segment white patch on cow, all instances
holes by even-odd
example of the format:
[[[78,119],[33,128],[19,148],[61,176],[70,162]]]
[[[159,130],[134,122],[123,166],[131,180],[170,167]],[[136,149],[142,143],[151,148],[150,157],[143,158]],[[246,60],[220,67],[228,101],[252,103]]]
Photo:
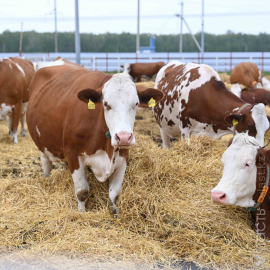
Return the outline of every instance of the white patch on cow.
[[[263,88],[269,91],[270,91],[270,82],[267,78],[263,77],[262,76],[262,80],[261,78]]]
[[[120,156],[119,155],[119,151],[114,151],[112,159],[111,160],[105,150],[97,150],[97,152],[93,155],[89,156],[85,153],[84,152],[80,158],[81,158],[82,164],[85,168],[85,166],[90,166],[94,174],[98,181],[103,182],[107,180],[118,167],[122,165],[124,158]]]
[[[37,126],[36,125],[36,130],[40,138],[41,135],[39,130]]]
[[[237,83],[235,85],[234,83],[231,87],[230,91],[238,97],[241,98],[242,90],[241,86]]]
[[[124,69],[123,73],[131,74],[130,73],[130,69],[131,71],[130,66],[130,64],[129,63],[125,63],[124,65]]]
[[[44,153],[47,158],[52,162],[59,162],[62,160],[60,159],[57,157],[55,157],[51,152],[50,153],[46,147],[44,147]]]
[[[11,70],[12,68],[12,66],[9,62],[9,66]]]
[[[21,114],[25,114],[27,109],[28,103],[29,102],[24,102],[26,103],[22,103],[22,107]]]
[[[260,89],[264,87],[262,85],[259,81],[256,85],[256,88],[260,88]]]
[[[257,174],[256,159],[257,152],[259,148],[259,145],[256,139],[243,133],[235,135],[232,143],[223,154],[222,159],[223,166],[224,166],[222,178],[216,187],[211,190],[212,194],[216,192],[223,194],[225,194],[226,197],[222,204],[229,205],[235,205],[245,207],[252,207],[255,203],[252,197],[255,192],[256,188],[256,178]]]
[[[15,63],[17,67],[21,72],[23,75],[24,77],[25,75],[25,73],[21,66],[17,63]]]
[[[5,117],[12,113],[12,109],[14,108],[14,105],[6,105],[5,103],[1,103],[3,104],[0,104],[0,120],[4,120]]]
[[[129,75],[124,73],[122,73],[113,75],[111,79],[105,83],[102,91],[103,97],[103,103],[107,102],[106,103],[112,108],[108,111],[104,105],[104,114],[105,120],[110,132],[111,136],[111,142],[112,146],[117,146],[118,144],[116,140],[116,134],[123,132],[133,134],[133,129],[137,108],[136,104],[140,103],[139,102],[139,98],[137,93],[137,89],[135,85],[131,80]],[[135,139],[133,135],[130,145],[135,144]]]
[[[53,62],[47,62],[43,65],[42,66],[42,62],[38,62],[38,65],[36,66],[36,70],[42,68],[47,67],[51,67],[58,66],[66,64],[65,63],[62,58]]]
[[[260,147],[264,146],[264,136],[265,132],[269,129],[269,122],[266,115],[265,111],[265,107],[264,104],[260,103],[256,105],[251,109],[252,115],[252,117],[255,123],[255,125],[257,132],[256,138],[259,143]]]

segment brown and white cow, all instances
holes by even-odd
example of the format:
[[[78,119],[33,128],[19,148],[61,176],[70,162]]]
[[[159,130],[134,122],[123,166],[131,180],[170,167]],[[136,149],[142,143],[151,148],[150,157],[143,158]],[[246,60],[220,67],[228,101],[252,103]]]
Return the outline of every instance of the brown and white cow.
[[[230,77],[231,84],[235,84],[237,83],[242,84],[247,87],[251,87],[255,88],[255,87],[259,88],[263,88],[267,90],[270,90],[270,84],[269,80],[266,79],[258,68],[257,65],[251,62],[243,62],[236,65],[231,72]]]
[[[222,161],[224,168],[222,178],[216,187],[211,190],[212,202],[224,205],[235,205],[243,207],[248,207],[249,210],[254,211],[253,216],[255,223],[255,228],[258,234],[265,238],[270,238],[270,191],[268,191],[270,173],[270,150],[267,150],[261,147],[256,139],[245,133],[242,133],[235,136],[231,144],[224,153],[222,157]]]
[[[1,59],[0,60],[0,119],[7,117],[8,122],[9,126],[9,134],[13,136],[13,142],[18,144],[17,133],[18,127],[20,120],[22,128],[21,135],[24,136],[26,135],[25,130],[25,114],[29,97],[29,86],[33,76],[35,72],[33,65],[29,60],[22,59],[18,57],[10,57]]]
[[[154,115],[159,125],[164,148],[170,147],[170,137],[188,137],[192,134],[198,134],[207,135],[212,137],[218,139],[224,135],[232,133],[235,129],[239,132],[243,132],[247,131],[259,141],[260,145],[263,145],[265,132],[269,127],[269,123],[265,113],[263,104],[252,105],[248,104],[227,90],[217,73],[210,67],[204,64],[184,63],[177,61],[172,61],[161,69],[158,74],[156,80],[155,87],[163,92],[165,96],[154,109]]]
[[[85,211],[85,202],[89,193],[89,187],[84,170],[86,166],[90,166],[95,176],[99,181],[103,182],[109,179],[109,197],[113,206],[114,213],[117,214],[116,199],[121,188],[127,164],[129,147],[135,143],[135,138],[133,132],[136,111],[140,103],[148,103],[152,97],[158,102],[163,96],[161,91],[151,88],[147,89],[143,86],[135,86],[128,74],[116,74],[112,76],[98,71],[93,72],[63,59],[60,59],[54,62],[54,66],[39,69],[33,79],[30,89],[30,99],[27,112],[27,121],[29,132],[41,153],[41,160],[44,173],[47,178],[50,174],[53,161],[66,160],[73,178],[79,211]]]
[[[238,84],[234,84],[233,86],[232,84],[231,92],[235,94],[235,95],[239,97],[246,102],[250,104],[253,104],[262,103],[265,105],[269,105],[270,103],[270,91],[260,88],[256,88],[246,87],[242,89],[240,85]]]
[[[124,70],[123,73],[127,73],[133,78],[134,82],[141,82],[141,78],[143,75],[148,77],[150,78],[157,74],[158,72],[165,64],[164,62],[157,62],[155,63],[137,63],[131,64],[127,63],[126,62],[124,66],[120,66],[125,69]]]

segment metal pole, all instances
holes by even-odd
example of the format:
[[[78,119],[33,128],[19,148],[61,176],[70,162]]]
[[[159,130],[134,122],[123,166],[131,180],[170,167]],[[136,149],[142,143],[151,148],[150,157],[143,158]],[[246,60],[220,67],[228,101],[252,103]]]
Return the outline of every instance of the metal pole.
[[[185,19],[184,18],[183,16],[183,20],[191,35],[194,41],[200,52],[202,51],[202,50],[198,42],[195,37],[192,33]]]
[[[54,0],[54,8],[55,22],[55,51],[57,54],[58,50],[58,45],[57,30],[57,17],[56,2],[58,0]]]
[[[180,20],[181,18],[180,33],[180,41],[179,48],[179,52],[182,53],[182,43],[183,39],[182,35],[183,23],[183,0],[181,3],[181,15]]]
[[[23,29],[23,22],[21,22],[21,26],[20,39],[19,52],[19,56],[21,56],[22,52],[22,43]]]
[[[137,17],[137,31],[136,46],[136,52],[139,52],[140,48],[140,28],[139,30],[140,26],[140,0],[138,0],[138,4]]]
[[[204,56],[204,0],[202,0],[202,26],[201,41],[201,53],[202,63],[204,62],[204,58],[203,60]]]
[[[76,59],[76,63],[79,64],[80,64],[80,52],[81,48],[80,45],[80,41],[79,24],[79,15],[78,0],[75,0],[75,27],[76,25],[75,34],[75,43]]]

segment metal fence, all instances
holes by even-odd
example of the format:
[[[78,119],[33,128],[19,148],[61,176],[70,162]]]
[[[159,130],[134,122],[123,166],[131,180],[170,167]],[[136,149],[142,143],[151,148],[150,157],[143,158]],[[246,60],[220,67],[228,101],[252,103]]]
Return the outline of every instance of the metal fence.
[[[270,72],[270,52],[255,52],[251,53],[225,52],[223,53],[205,53],[202,60],[200,53],[151,53],[147,54],[141,53],[81,53],[81,64],[90,70],[97,70],[107,72],[120,72],[123,70],[120,65],[124,65],[126,62],[131,63],[156,62],[162,61],[166,64],[172,60],[177,60],[183,62],[203,63],[208,65],[219,72],[230,72],[237,63],[244,62],[253,62],[258,66],[261,71]],[[49,53],[45,54],[39,53],[26,53],[21,56],[34,62],[43,61],[53,61],[57,56],[61,56],[75,63],[76,58],[75,53]],[[18,56],[18,53],[0,53],[0,58],[12,56]]]

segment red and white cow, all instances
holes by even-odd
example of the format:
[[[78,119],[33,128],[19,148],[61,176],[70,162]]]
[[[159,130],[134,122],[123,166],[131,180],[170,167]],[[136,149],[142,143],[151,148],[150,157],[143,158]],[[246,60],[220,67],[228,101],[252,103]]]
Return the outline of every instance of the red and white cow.
[[[155,63],[137,63],[131,64],[127,63],[126,62],[124,66],[120,66],[125,69],[124,70],[123,73],[127,73],[133,78],[134,82],[141,82],[141,78],[142,76],[146,76],[150,78],[157,74],[158,72],[165,64],[164,62],[157,62]]]
[[[166,148],[170,146],[170,137],[178,137],[176,136],[188,137],[192,134],[198,134],[207,135],[212,137],[218,139],[224,135],[232,133],[235,129],[239,132],[243,132],[248,131],[250,135],[256,137],[260,144],[263,145],[265,132],[269,127],[269,123],[265,113],[263,104],[252,105],[248,104],[230,92],[225,86],[216,72],[210,67],[204,64],[184,63],[177,61],[172,61],[161,69],[158,74],[156,79],[155,88],[164,92],[164,97],[154,109],[154,115],[160,127],[161,135],[163,142],[163,147]]]
[[[0,59],[0,75],[1,73],[0,82],[0,119],[7,117],[8,122],[9,126],[9,133],[13,138],[13,143],[18,143],[17,134],[18,126],[20,121],[22,128],[21,135],[24,136],[26,135],[25,130],[25,114],[28,102],[29,96],[29,86],[33,76],[35,72],[33,65],[29,60],[22,59],[18,57],[10,57],[6,58]]]
[[[255,88],[247,87],[242,89],[240,85],[238,84],[234,84],[231,88],[231,92],[235,94],[235,95],[239,97],[246,102],[250,104],[253,104],[262,103],[265,105],[270,105],[270,91],[260,88]]]
[[[257,65],[251,62],[243,62],[236,65],[231,72],[230,77],[231,84],[235,84],[237,83],[242,84],[247,87],[252,87],[263,88],[267,90],[270,90],[270,84],[269,80],[266,79],[258,68]]]
[[[248,207],[249,210],[254,211],[253,216],[255,223],[255,227],[258,234],[265,238],[270,238],[270,191],[268,191],[270,173],[270,150],[267,150],[261,147],[256,139],[244,133],[236,135],[233,139],[232,143],[223,154],[222,159],[223,166],[224,166],[222,178],[216,187],[211,190],[212,202],[224,205],[235,205],[243,207]]]
[[[86,166],[90,166],[95,176],[99,181],[103,182],[109,179],[109,197],[113,206],[114,214],[117,214],[116,199],[121,188],[127,164],[129,147],[135,143],[135,138],[133,132],[136,111],[140,103],[148,103],[152,97],[158,102],[163,96],[162,92],[158,90],[135,85],[128,74],[116,74],[112,76],[98,71],[90,71],[80,66],[60,58],[54,62],[54,66],[39,69],[33,79],[30,89],[30,99],[27,112],[27,121],[29,132],[41,153],[41,160],[44,173],[47,178],[50,174],[53,161],[66,160],[73,178],[79,211],[85,211],[85,202],[89,193],[89,187],[84,170]]]

